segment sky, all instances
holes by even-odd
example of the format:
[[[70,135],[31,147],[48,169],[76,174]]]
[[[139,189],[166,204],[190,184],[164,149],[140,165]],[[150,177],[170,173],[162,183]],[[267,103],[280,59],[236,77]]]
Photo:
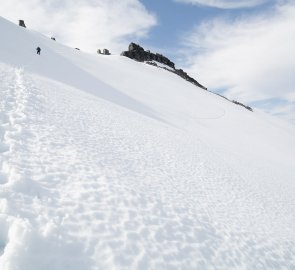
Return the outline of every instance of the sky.
[[[38,31],[48,36],[54,36],[56,40],[72,47],[78,47],[82,50],[95,53],[98,48],[108,48],[113,54],[118,54],[127,49],[128,44],[132,41],[139,43],[146,49],[164,54],[176,63],[176,67],[185,69],[188,73],[211,91],[219,93],[229,98],[234,99],[256,108],[284,118],[295,124],[295,7],[295,1],[287,0],[132,0],[81,0],[77,1],[67,0],[0,0],[0,15],[5,18],[17,23],[18,19],[24,19],[28,28]]]

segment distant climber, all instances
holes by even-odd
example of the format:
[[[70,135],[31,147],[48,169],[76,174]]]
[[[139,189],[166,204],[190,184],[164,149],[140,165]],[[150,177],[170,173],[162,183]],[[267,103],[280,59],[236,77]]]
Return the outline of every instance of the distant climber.
[[[42,48],[38,47],[36,49],[38,55],[40,55],[41,51],[41,49]]]

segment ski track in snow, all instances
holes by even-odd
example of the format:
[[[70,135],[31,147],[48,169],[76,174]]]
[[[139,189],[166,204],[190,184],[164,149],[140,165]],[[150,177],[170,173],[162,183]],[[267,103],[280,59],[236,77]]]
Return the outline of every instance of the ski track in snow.
[[[13,69],[5,66],[1,68],[0,78],[4,91],[1,95],[0,132],[0,257],[0,269],[98,269],[295,269],[294,232],[283,232],[278,237],[280,222],[285,222],[288,229],[292,220],[280,220],[279,211],[272,214],[267,199],[255,187],[246,182],[202,142],[188,136],[180,130],[174,129],[175,138],[169,138],[172,128],[128,111],[61,84],[34,78],[20,69]],[[179,141],[179,147],[175,147],[175,140]]]

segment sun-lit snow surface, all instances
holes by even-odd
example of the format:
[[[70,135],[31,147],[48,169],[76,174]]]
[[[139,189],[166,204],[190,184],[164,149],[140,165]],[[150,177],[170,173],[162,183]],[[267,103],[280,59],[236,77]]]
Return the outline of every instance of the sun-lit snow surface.
[[[28,269],[33,270],[150,269],[295,269],[295,127],[257,111],[252,113],[217,96],[198,88],[169,72],[118,56],[91,55],[61,45],[39,34],[0,19],[0,229],[0,270]],[[35,49],[39,45],[42,49],[41,56],[36,56]]]

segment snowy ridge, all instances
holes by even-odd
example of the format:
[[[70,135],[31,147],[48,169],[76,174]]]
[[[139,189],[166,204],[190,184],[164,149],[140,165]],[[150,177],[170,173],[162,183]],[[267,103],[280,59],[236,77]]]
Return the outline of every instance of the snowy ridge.
[[[172,74],[119,56],[104,57],[86,54],[63,46],[39,34],[17,27],[1,18],[0,27],[5,37],[0,46],[0,254],[0,270],[25,269],[35,270],[94,269],[295,269],[294,195],[295,189],[294,174],[295,130],[293,126],[258,112],[251,113],[212,94],[199,90]],[[35,55],[34,49],[38,44],[42,48],[41,57]],[[19,47],[9,46],[13,40]]]

